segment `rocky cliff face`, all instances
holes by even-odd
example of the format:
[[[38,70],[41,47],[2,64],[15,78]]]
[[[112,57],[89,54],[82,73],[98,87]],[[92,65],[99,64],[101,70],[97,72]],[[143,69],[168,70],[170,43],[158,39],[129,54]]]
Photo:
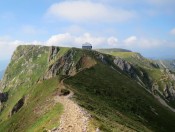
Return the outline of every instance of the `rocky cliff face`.
[[[174,95],[175,79],[175,75],[173,71],[172,73],[172,61],[156,61],[147,59],[142,56],[138,53],[130,52],[125,52],[113,51],[108,52],[108,50],[104,50],[107,51],[104,53],[110,54],[115,56],[114,60],[114,64],[127,74],[132,78],[138,81],[138,83],[145,87],[153,94],[160,95],[166,100],[170,101],[174,101]],[[168,69],[168,67],[171,67],[171,70]],[[162,66],[163,64],[163,68]]]
[[[166,100],[167,99],[169,101],[174,101],[175,97],[175,76],[169,69],[166,69],[162,70],[162,71],[164,75],[163,78],[159,80],[164,87],[163,88],[162,94]]]
[[[136,71],[132,65],[128,62],[120,58],[116,57],[114,60],[114,64],[118,66],[121,70],[127,73],[132,77],[135,77],[136,75]]]
[[[56,56],[60,49],[59,47],[51,46],[49,50],[48,62],[49,62],[55,58],[56,58]]]
[[[48,69],[48,70],[44,76],[43,80],[44,79],[49,79],[56,76],[60,74],[65,75],[70,75],[73,70],[74,64],[73,57],[75,53],[75,51],[73,50],[69,50],[68,52],[57,60],[56,61],[55,63],[50,65]],[[58,49],[57,48],[53,48],[52,46],[51,51],[49,57],[49,63],[53,58],[54,60],[54,58],[58,52]]]
[[[175,98],[175,89],[173,85],[170,86],[166,85],[164,87],[164,93],[163,93],[166,99],[170,100],[174,100]]]
[[[121,70],[127,74],[132,78],[138,81],[139,84],[145,87],[150,90],[151,82],[151,80],[147,73],[142,69],[137,67],[137,68],[133,65],[127,61],[125,61],[125,60],[118,57],[115,57],[114,60],[114,64],[120,68]]]

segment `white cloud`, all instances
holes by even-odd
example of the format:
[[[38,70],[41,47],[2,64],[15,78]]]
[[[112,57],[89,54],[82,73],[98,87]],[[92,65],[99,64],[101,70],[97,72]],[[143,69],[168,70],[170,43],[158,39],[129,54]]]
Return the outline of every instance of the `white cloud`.
[[[173,44],[170,42],[165,40],[157,39],[147,38],[141,37],[139,38],[135,36],[131,36],[127,38],[123,41],[123,43],[124,45],[129,48],[139,48],[146,49],[144,48],[148,49],[152,49],[158,47],[165,46],[169,45],[170,47],[170,43]]]
[[[16,48],[17,46],[22,45],[45,45],[50,46],[52,45],[66,47],[81,47],[82,44],[86,42],[92,43],[94,48],[107,47],[112,47],[117,46],[118,42],[118,39],[115,37],[104,37],[92,36],[91,34],[87,33],[84,34],[79,36],[76,36],[69,33],[65,33],[63,34],[59,34],[51,36],[48,40],[44,42],[38,41],[26,42],[18,40],[14,40],[7,36],[4,36],[0,37],[0,60],[9,59],[11,56],[13,52]]]
[[[153,16],[163,14],[169,15],[173,16],[175,11],[175,0],[95,0],[95,1],[99,2],[103,2],[105,4],[109,4],[118,6],[127,8],[128,9],[132,9],[136,11],[140,17],[140,18],[144,17],[145,19],[145,15]],[[136,8],[138,7],[143,7],[141,8]],[[90,0],[93,1],[94,1],[94,0]]]
[[[115,37],[110,37],[110,39],[109,37],[107,41],[110,46],[117,46],[118,44],[118,39]]]
[[[116,37],[112,36],[108,37],[94,36],[89,33],[84,33],[83,35],[77,36],[73,35],[69,33],[64,33],[66,34],[59,34],[51,36],[46,42],[40,44],[50,45],[72,47],[81,47],[82,44],[86,42],[88,42],[92,44],[93,46],[93,48],[117,48],[122,47],[128,49],[138,49],[136,48],[143,49],[153,49],[159,47],[175,47],[175,43],[171,41],[152,38],[138,37],[134,35],[127,38],[123,40],[120,40]],[[36,43],[38,43],[37,41]]]
[[[82,27],[78,25],[72,25],[70,26],[65,27],[67,28],[63,28],[63,31],[69,32],[69,33],[77,35],[80,34],[82,34],[87,31]]]
[[[4,59],[9,58],[12,54],[14,50],[18,45],[22,44],[21,41],[15,40],[15,41],[10,39],[10,37],[6,36],[2,36],[4,37],[0,37],[0,58]]]
[[[46,14],[46,16],[50,18],[51,17],[61,20],[63,19],[78,23],[83,22],[89,23],[96,22],[121,22],[126,21],[132,18],[134,18],[136,17],[136,13],[132,11],[126,10],[124,9],[114,8],[110,6],[105,5],[101,3],[95,3],[88,1],[64,1],[66,2],[62,2],[54,4],[49,8]]]
[[[14,51],[17,47],[17,46],[22,45],[27,45],[31,44],[36,45],[42,45],[45,43],[37,41],[30,42],[26,42],[18,40],[14,40],[7,36],[3,36],[1,37],[0,38],[0,60],[4,60],[9,59]]]
[[[169,32],[173,35],[175,35],[175,28],[174,28]]]
[[[164,40],[152,39],[148,39],[142,38],[138,40],[138,46],[144,48],[154,48],[159,46],[164,45],[165,41]]]
[[[124,40],[124,44],[125,43],[128,45],[132,44],[136,42],[137,38],[136,36],[131,36]]]
[[[77,36],[72,35],[68,33],[64,33],[66,34],[60,34],[51,36],[46,43],[48,45],[66,46],[70,47],[71,46],[77,47],[81,47],[82,44],[86,42],[92,43],[93,45],[93,47],[101,47],[116,46],[118,41],[118,39],[114,37],[104,37],[92,36],[92,35],[88,33],[84,33],[83,35]]]
[[[74,44],[74,38],[68,33],[64,33],[66,34],[60,34],[51,36],[46,43],[46,45],[50,45],[48,46],[52,45],[56,45],[57,47],[57,45],[62,46],[71,46],[72,44],[73,42]]]
[[[86,42],[92,43],[95,47],[108,45],[107,40],[109,38],[103,37],[92,36],[91,34],[87,33],[86,33],[81,36],[75,37],[75,42],[79,44],[80,45]]]
[[[71,33],[65,33],[63,34],[59,34],[51,36],[48,40],[44,42],[36,41],[30,42],[26,42],[18,40],[13,40],[6,36],[2,37],[0,37],[0,59],[2,60],[10,58],[10,57],[15,49],[18,45],[26,45],[30,44],[37,45],[45,45],[50,46],[52,45],[66,47],[78,47],[80,48],[83,43],[88,42],[92,44],[93,46],[93,48],[122,48],[134,50],[138,51],[138,49],[153,49],[165,47],[170,47],[174,48],[175,47],[175,43],[174,42],[158,39],[141,38],[133,35],[123,40],[117,40],[119,39],[113,36],[108,37],[94,36],[88,33],[84,33],[84,34],[78,36],[70,34]]]

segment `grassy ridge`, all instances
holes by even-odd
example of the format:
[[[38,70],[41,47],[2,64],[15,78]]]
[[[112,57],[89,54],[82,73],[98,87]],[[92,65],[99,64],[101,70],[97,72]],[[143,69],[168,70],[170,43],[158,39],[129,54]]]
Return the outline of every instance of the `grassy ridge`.
[[[96,51],[104,53],[108,53],[117,52],[132,52],[129,50],[118,48],[112,48],[110,49],[96,49]]]
[[[87,109],[94,117],[98,123],[97,124],[101,130],[106,131],[118,131],[117,124],[118,122],[124,126],[133,130],[142,131],[174,131],[175,114],[171,112],[165,108],[147,92],[140,86],[135,82],[124,75],[118,73],[106,66],[101,64],[97,64],[96,66],[86,70],[79,73],[74,77],[72,77],[66,80],[65,81],[76,94],[76,99],[80,105]]]

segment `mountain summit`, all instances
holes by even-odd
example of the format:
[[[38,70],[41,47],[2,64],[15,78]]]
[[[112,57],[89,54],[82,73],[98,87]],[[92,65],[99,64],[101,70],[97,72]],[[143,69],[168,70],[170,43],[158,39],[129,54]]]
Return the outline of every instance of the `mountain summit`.
[[[137,53],[126,50],[116,49],[90,50],[74,48],[69,48],[50,46],[52,47],[28,45],[30,46],[19,46],[15,51],[7,68],[0,85],[1,94],[0,92],[1,109],[0,116],[0,131],[12,131],[16,132],[27,131],[59,131],[63,132],[70,131],[90,131],[148,131],[167,132],[175,130],[174,121],[175,123],[175,90],[175,76],[174,71],[164,67],[162,67],[155,61],[147,59]]]

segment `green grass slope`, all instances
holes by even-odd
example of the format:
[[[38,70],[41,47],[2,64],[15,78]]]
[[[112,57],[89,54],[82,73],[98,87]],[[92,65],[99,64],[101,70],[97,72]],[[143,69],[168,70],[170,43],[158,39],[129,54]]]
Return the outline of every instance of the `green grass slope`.
[[[6,120],[2,121],[0,124],[0,131],[5,132],[9,132],[13,131],[18,132],[27,132],[25,131],[34,132],[43,132],[44,130],[48,130],[58,126],[59,124],[59,119],[63,109],[62,105],[58,103],[54,103],[53,97],[53,93],[57,90],[57,85],[58,87],[59,80],[55,78],[55,79],[48,80],[43,82],[44,83],[33,85],[30,89],[25,95],[26,99],[25,101],[27,102],[22,108],[19,112],[16,113],[11,117]],[[2,120],[2,116],[4,113],[1,114],[1,118]]]
[[[96,121],[96,125],[103,131],[122,131],[126,126],[132,130],[139,131],[155,131],[159,132],[164,131],[174,131],[175,127],[174,125],[175,119],[175,114],[164,107],[150,94],[144,89],[134,81],[126,76],[117,72],[113,70],[107,66],[100,63],[95,66],[85,70],[77,74],[77,75],[66,80],[65,81],[69,88],[74,91],[76,95],[76,99],[80,105],[88,110],[93,116]],[[117,126],[118,123],[124,126],[119,129]]]
[[[129,50],[118,48],[113,48],[109,49],[94,49],[99,52],[107,53],[120,52],[132,52]]]

